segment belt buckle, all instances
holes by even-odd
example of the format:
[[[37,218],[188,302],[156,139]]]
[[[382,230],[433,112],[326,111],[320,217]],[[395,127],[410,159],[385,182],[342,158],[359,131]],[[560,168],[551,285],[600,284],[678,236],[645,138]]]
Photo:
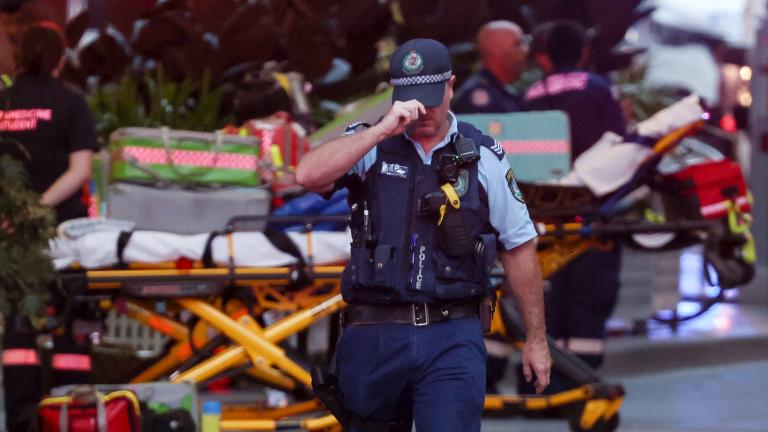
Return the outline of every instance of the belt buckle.
[[[412,309],[412,320],[414,326],[425,326],[429,325],[428,307],[426,303],[415,303],[411,305]]]

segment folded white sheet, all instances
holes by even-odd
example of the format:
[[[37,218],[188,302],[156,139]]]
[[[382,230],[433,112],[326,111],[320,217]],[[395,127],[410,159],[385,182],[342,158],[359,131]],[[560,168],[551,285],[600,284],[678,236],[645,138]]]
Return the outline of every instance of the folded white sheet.
[[[183,257],[194,260],[200,260],[204,252],[208,234],[184,235],[153,231],[136,231],[132,235],[123,252],[124,261],[130,263],[157,263],[173,261]],[[98,231],[82,235],[76,239],[58,237],[50,242],[49,253],[56,269],[64,269],[77,262],[86,269],[105,268],[118,264],[117,249],[118,231]],[[294,257],[279,250],[260,232],[238,232],[233,234],[233,246],[234,264],[239,267],[277,267],[289,265],[297,262]],[[350,231],[343,232],[331,231],[317,231],[312,233],[312,262],[322,265],[345,261],[349,258]],[[227,236],[217,236],[212,242],[212,256],[215,263],[224,267],[229,261],[229,249]],[[305,261],[309,263],[308,238],[309,234],[291,232],[287,235],[293,240],[304,257]]]

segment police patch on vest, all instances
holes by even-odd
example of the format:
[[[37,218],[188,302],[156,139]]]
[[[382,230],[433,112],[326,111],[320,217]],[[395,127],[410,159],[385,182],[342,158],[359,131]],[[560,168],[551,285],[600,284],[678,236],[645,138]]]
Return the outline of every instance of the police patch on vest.
[[[382,162],[381,174],[403,178],[407,178],[408,167],[393,163]]]
[[[458,176],[456,181],[453,185],[454,189],[459,197],[463,196],[467,192],[468,186],[469,172],[465,169],[461,169]]]
[[[506,174],[506,179],[510,190],[515,199],[524,204],[525,204],[524,200],[523,195],[516,182],[512,169],[509,169]]]

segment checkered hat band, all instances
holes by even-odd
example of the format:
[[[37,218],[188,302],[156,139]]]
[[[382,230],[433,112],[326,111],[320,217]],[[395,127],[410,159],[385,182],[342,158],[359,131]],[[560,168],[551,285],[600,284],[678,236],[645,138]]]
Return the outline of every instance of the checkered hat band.
[[[428,75],[415,76],[391,79],[390,83],[395,87],[404,86],[418,85],[429,84],[437,83],[447,81],[452,76],[452,72],[453,71],[449,70],[443,73]]]

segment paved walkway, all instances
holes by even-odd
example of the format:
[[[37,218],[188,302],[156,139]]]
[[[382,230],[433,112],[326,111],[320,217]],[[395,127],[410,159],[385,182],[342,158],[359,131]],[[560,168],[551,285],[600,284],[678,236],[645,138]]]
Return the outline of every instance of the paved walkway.
[[[691,369],[636,376],[620,379],[628,393],[620,413],[621,421],[620,432],[768,432],[768,359],[762,361]],[[483,422],[482,432],[557,432],[570,430],[565,420],[490,419]]]

